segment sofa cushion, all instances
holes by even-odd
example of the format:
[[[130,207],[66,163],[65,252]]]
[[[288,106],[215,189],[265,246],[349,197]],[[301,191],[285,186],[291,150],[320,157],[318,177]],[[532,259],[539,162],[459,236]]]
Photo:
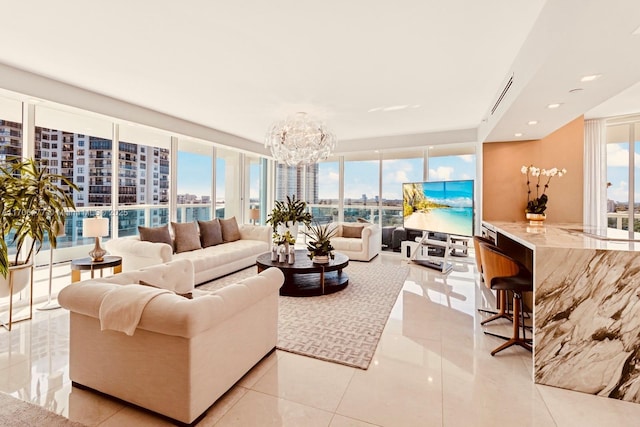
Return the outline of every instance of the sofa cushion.
[[[341,251],[356,252],[361,252],[363,249],[363,240],[361,239],[350,238],[340,237],[336,237],[331,239],[331,243],[335,250],[339,252]]]
[[[342,224],[342,237],[347,238],[360,238],[362,237],[362,233],[364,226],[362,225],[358,225],[354,226]]]
[[[139,284],[141,285],[153,287],[153,288],[164,289],[162,286],[160,286],[147,282],[143,280],[139,280]],[[183,297],[189,299],[193,299],[193,293],[191,292],[185,293],[181,293],[174,291],[173,291],[175,294]]]
[[[265,242],[241,239],[234,242],[229,242],[224,244],[208,247],[201,250],[183,253],[174,255],[174,259],[187,259],[192,262],[195,271],[202,272],[217,268],[234,263],[241,259],[248,257],[255,257],[269,249]]]
[[[200,230],[200,235],[201,247],[204,248],[211,246],[217,245],[223,243],[222,231],[220,223],[218,219],[214,219],[210,221],[198,221],[198,225]]]
[[[169,244],[173,249],[173,242],[170,234],[168,225],[158,227],[146,227],[138,226],[138,230],[140,235],[140,241],[147,241],[155,243],[164,243]]]
[[[221,226],[222,236],[224,242],[233,242],[241,239],[241,237],[238,225],[235,216],[227,219],[220,219],[219,221]]]
[[[200,239],[198,234],[198,230],[194,222],[186,223],[179,223],[171,222],[171,225],[174,232],[174,238],[175,252],[178,253],[189,251],[197,249],[201,249]]]

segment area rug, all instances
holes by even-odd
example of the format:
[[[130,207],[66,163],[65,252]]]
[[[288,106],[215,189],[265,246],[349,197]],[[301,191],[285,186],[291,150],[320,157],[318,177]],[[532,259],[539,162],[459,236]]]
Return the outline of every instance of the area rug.
[[[0,426],[23,427],[42,426],[65,427],[84,427],[84,425],[70,420],[47,410],[37,405],[22,400],[5,393],[0,392]]]
[[[349,284],[344,290],[328,295],[313,297],[280,297],[279,312],[278,338],[277,349],[363,369],[367,369],[372,359],[388,317],[406,277],[409,271],[409,267],[376,263],[351,262],[345,270],[349,276]],[[256,274],[256,267],[251,267],[200,286],[197,289],[215,290]]]

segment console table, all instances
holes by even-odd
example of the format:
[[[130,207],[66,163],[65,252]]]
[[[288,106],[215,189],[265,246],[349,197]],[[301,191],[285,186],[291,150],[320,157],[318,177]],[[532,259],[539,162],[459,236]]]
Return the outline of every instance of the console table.
[[[543,226],[532,226],[526,223],[483,222],[485,233],[495,236],[497,245],[532,269],[534,283],[533,316],[534,349],[533,354],[533,376],[536,383],[639,403],[640,399],[636,384],[640,377],[640,369],[635,360],[640,348],[640,241],[609,238],[602,232],[577,224],[547,224]]]

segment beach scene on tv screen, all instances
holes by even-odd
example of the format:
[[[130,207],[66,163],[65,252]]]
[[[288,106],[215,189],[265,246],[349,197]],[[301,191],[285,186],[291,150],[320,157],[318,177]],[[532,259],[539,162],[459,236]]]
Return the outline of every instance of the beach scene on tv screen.
[[[403,201],[404,227],[412,229],[457,235],[468,236],[473,235],[473,193],[474,181],[469,179],[464,181],[447,181],[408,183],[403,184]]]

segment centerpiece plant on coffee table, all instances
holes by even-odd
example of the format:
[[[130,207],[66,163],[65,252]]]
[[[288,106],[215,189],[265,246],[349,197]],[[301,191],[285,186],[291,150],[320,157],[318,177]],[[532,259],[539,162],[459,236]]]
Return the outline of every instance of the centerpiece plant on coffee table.
[[[335,236],[337,230],[337,226],[326,225],[322,225],[314,221],[314,224],[309,226],[307,230],[302,233],[312,240],[307,243],[308,257],[312,260],[324,260],[325,256],[328,263],[329,258],[334,260],[334,248],[331,244],[330,239]]]
[[[286,196],[286,201],[275,201],[275,206],[267,218],[266,223],[272,225],[274,231],[273,238],[274,244],[279,245],[286,243],[283,239],[288,232],[293,240],[293,244],[297,235],[297,227],[298,223],[302,223],[308,227],[312,220],[312,214],[307,211],[307,202],[297,199],[295,195],[290,196]]]
[[[276,232],[273,234],[273,238],[274,244],[278,245],[295,245],[296,240],[294,236],[291,234],[289,230],[286,230],[284,234],[282,235],[281,235]]]

